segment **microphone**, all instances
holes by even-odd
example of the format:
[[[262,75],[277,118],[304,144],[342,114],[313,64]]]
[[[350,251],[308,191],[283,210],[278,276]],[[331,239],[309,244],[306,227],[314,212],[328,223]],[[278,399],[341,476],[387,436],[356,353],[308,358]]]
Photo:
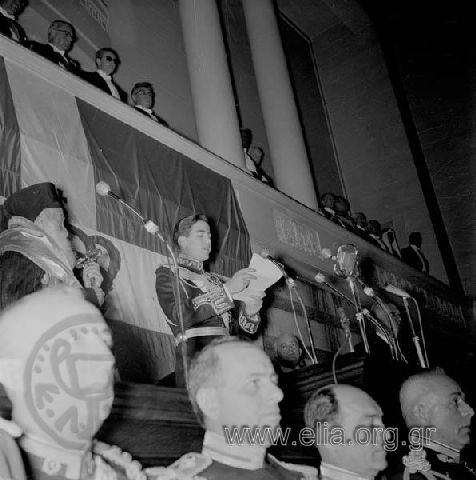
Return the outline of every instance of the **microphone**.
[[[321,249],[321,254],[323,258],[328,259],[336,260],[336,257],[332,255],[332,254],[329,248],[325,248]]]
[[[391,284],[388,284],[385,288],[386,291],[393,294],[403,298],[407,298],[411,297],[411,295],[405,291]]]
[[[117,200],[121,200],[119,196],[113,192],[111,191],[110,186],[105,182],[101,181],[96,184],[96,192],[101,196],[109,196],[116,199]]]
[[[320,284],[324,283],[324,285],[327,281],[327,280],[325,276],[322,272],[318,272],[314,277],[314,279],[316,282],[316,283]]]
[[[101,181],[96,184],[96,191],[98,195],[103,196],[108,196],[116,200],[137,217],[139,218],[144,225],[144,227],[148,233],[155,234],[159,239],[165,243],[168,250],[170,251],[170,247],[168,243],[160,233],[159,228],[155,223],[150,220],[145,219],[137,210],[126,202],[118,195],[111,191],[109,184],[103,181]]]

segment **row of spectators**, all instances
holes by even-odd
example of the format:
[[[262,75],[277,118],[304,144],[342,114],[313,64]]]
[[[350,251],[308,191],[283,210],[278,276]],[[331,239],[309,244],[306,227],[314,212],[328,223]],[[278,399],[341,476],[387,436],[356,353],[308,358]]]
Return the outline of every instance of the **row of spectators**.
[[[322,195],[320,199],[320,208],[319,213],[335,223],[357,235],[388,253],[402,260],[409,265],[422,272],[428,274],[429,272],[429,263],[425,256],[421,250],[422,240],[422,235],[418,232],[412,232],[409,237],[409,244],[407,248],[400,249],[395,231],[391,228],[383,228],[378,220],[368,220],[365,214],[361,212],[351,214],[349,201],[345,198],[328,192]]]
[[[56,20],[51,23],[48,29],[48,43],[45,44],[28,39],[23,29],[16,19],[28,4],[28,0],[0,0],[0,33],[19,43],[119,100],[127,103],[127,93],[115,82],[114,75],[119,66],[120,62],[117,52],[111,48],[101,48],[95,53],[96,71],[84,71],[78,61],[70,57],[69,53],[76,39],[76,33],[74,27],[66,21]],[[321,198],[321,207],[319,212],[334,222],[356,234],[385,251],[405,261],[419,270],[428,273],[428,263],[421,251],[421,234],[419,240],[414,236],[407,256],[400,250],[394,230],[390,228],[383,229],[377,220],[368,220],[362,211],[351,215],[349,202],[343,197],[326,192]],[[264,152],[259,146],[252,145],[252,131],[246,128],[240,130],[246,168],[249,173],[272,187],[272,181],[262,168]],[[146,82],[137,82],[131,90],[131,105],[138,111],[157,123],[168,127],[166,122],[154,112],[155,94],[152,84]]]
[[[69,52],[73,46],[76,39],[76,32],[72,25],[62,20],[56,20],[51,23],[48,29],[48,43],[45,44],[28,39],[23,29],[16,19],[27,5],[27,0],[0,0],[0,33],[31,50],[110,95],[123,102],[127,103],[128,95],[115,81],[114,76],[120,64],[120,60],[116,51],[111,48],[102,48],[97,51],[95,57],[96,71],[86,71],[82,69],[78,61],[69,56]],[[155,94],[153,87],[149,82],[137,82],[131,90],[131,105],[138,111],[157,123],[167,126],[166,122],[154,112]]]

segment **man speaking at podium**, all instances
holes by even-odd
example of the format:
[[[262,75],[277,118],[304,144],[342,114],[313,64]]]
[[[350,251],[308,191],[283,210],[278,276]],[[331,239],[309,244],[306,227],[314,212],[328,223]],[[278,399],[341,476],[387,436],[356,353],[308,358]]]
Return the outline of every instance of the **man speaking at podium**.
[[[217,275],[204,271],[203,263],[209,259],[211,248],[211,233],[207,217],[201,214],[197,214],[182,219],[175,225],[173,239],[179,254],[177,260],[178,271],[167,265],[160,266],[156,271],[156,292],[161,307],[167,317],[175,338],[176,350],[175,383],[177,387],[185,387],[184,362],[181,343],[186,341],[187,363],[214,338],[229,335],[236,335],[242,337],[251,337],[256,334],[260,321],[259,312],[265,292],[259,292],[243,301],[235,301],[234,296],[244,290],[255,277],[253,269],[247,268],[239,270],[227,282],[223,282]],[[179,292],[176,292],[176,273],[179,280]],[[183,323],[180,318],[178,300],[182,311]]]

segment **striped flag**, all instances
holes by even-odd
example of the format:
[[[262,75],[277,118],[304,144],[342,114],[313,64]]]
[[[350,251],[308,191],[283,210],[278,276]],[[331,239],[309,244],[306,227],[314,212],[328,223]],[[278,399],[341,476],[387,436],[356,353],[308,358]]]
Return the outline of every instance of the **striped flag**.
[[[155,293],[155,271],[159,264],[167,262],[165,246],[155,237],[146,232],[141,222],[121,205],[109,197],[98,197],[94,191],[97,181],[106,181],[113,191],[158,225],[162,233],[168,234],[177,220],[192,213],[205,213],[212,221],[216,253],[211,269],[227,276],[248,264],[250,253],[249,237],[230,181],[216,173],[16,65],[0,57],[0,195],[7,196],[24,186],[46,181],[55,183],[64,193],[73,234],[72,240],[76,249],[83,252],[98,247],[103,253],[99,261],[104,278],[103,288],[106,294],[105,315],[112,328],[115,345],[115,353],[122,379],[140,382],[154,382],[173,371],[175,351],[172,335]]]

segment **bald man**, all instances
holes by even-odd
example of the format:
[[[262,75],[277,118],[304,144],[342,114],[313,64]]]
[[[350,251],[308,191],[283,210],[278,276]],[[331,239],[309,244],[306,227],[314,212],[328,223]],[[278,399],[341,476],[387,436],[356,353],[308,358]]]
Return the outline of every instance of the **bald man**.
[[[320,480],[354,480],[373,479],[386,467],[386,452],[384,446],[383,432],[382,411],[377,403],[367,394],[363,390],[349,385],[338,384],[320,388],[311,397],[306,404],[304,413],[305,425],[315,431],[317,448],[321,457]],[[332,431],[337,434],[332,438]],[[342,433],[339,439],[338,432]],[[330,434],[326,437],[326,431]]]
[[[463,392],[458,384],[440,369],[436,369],[416,374],[408,378],[401,387],[400,398],[402,413],[410,432],[410,440],[412,447],[408,455],[403,457],[403,464],[400,471],[394,475],[392,479],[409,478],[413,480],[422,480],[426,478],[445,478],[451,480],[476,479],[476,470],[466,462],[461,460],[460,451],[470,442],[470,425],[474,411],[465,401]],[[428,477],[428,473],[432,473],[433,477]]]

